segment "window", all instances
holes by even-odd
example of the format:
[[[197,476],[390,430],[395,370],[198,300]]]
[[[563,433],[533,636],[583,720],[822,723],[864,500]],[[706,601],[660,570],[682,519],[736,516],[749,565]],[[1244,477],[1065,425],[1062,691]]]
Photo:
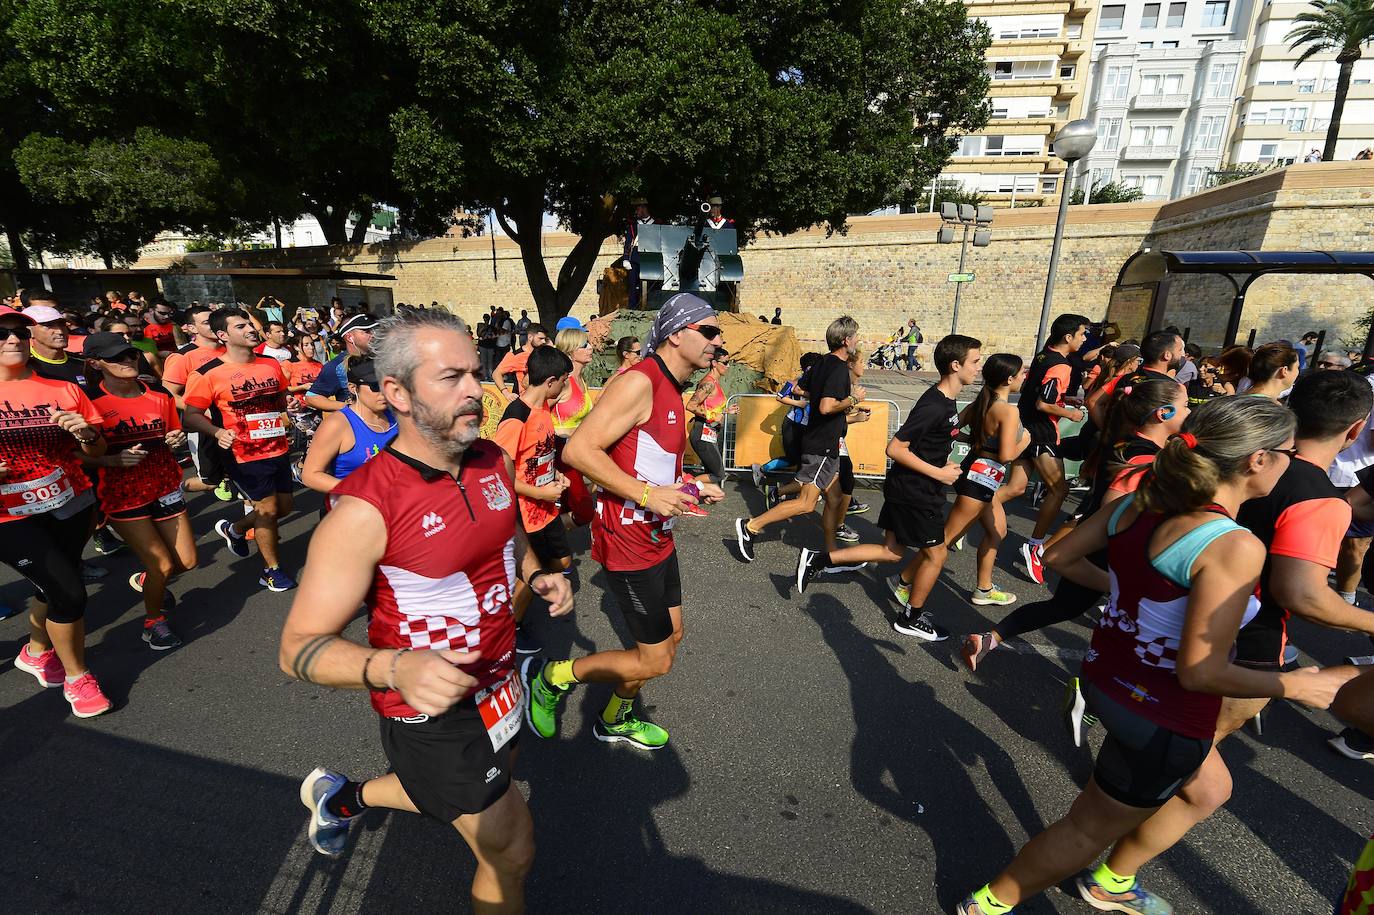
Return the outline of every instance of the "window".
[[[1297,81],[1297,90],[1299,94],[1311,94],[1315,92],[1316,79],[1306,79]]]
[[[1013,66],[1011,61],[1004,62],[995,62],[992,76],[994,80],[1007,79],[1011,79],[1013,74]]]
[[[1161,194],[1162,188],[1163,176],[1159,175],[1150,175],[1144,177],[1142,189],[1146,196],[1157,196]]]
[[[968,136],[962,138],[956,155],[964,157],[979,156],[981,152],[983,137],[973,136]]]
[[[1167,27],[1172,28],[1180,28],[1183,26],[1186,9],[1186,2],[1171,2],[1168,8],[1168,12],[1166,22]]]
[[[1080,39],[1082,36],[1083,27],[1081,23],[1072,23],[1065,26],[1065,36],[1069,39]]]
[[[1062,80],[1073,80],[1076,76],[1076,65],[1072,64],[1061,66],[1059,70],[1059,75]]]
[[[1177,49],[1179,46],[1179,41],[1174,40],[1172,41],[1161,41],[1161,49]]]
[[[1164,146],[1169,145],[1172,139],[1172,126],[1162,125],[1140,125],[1131,127],[1130,146]]]
[[[1308,109],[1305,105],[1289,108],[1287,115],[1286,124],[1287,129],[1291,132],[1304,132],[1307,128]]]
[[[1115,152],[1119,147],[1120,134],[1123,118],[1103,118],[1098,120],[1098,133],[1102,152]]]
[[[1194,136],[1194,143],[1197,150],[1202,151],[1217,151],[1220,147],[1225,120],[1225,116],[1204,116],[1199,119]]]
[[[1095,188],[1112,182],[1113,168],[1095,168],[1091,170],[1090,181],[1090,187]]]
[[[1194,194],[1202,188],[1208,170],[1204,167],[1193,167],[1189,169],[1184,191],[1185,194]]]
[[[1103,98],[1109,100],[1121,100],[1126,98],[1128,94],[1131,74],[1131,66],[1107,66],[1105,74],[1103,92]]]
[[[1124,28],[1125,5],[1102,5],[1097,28],[1103,31],[1119,31]]]
[[[1058,188],[1058,176],[1041,178],[1040,187],[1042,193],[1049,194],[1055,194]]]
[[[1261,164],[1269,164],[1275,161],[1278,143],[1266,143],[1260,145],[1259,155],[1257,157],[1257,162]]]
[[[1145,29],[1154,29],[1158,27],[1158,23],[1161,7],[1161,3],[1146,3],[1143,7],[1141,22],[1141,27]]]
[[[1127,187],[1141,188],[1143,181],[1142,175],[1131,175],[1123,174],[1120,180],[1121,184]]]
[[[1228,98],[1231,94],[1237,67],[1235,63],[1213,63],[1209,71],[1206,93],[1207,98]]]
[[[1225,26],[1229,15],[1229,0],[1206,0],[1201,25],[1205,28],[1219,28]]]
[[[1142,76],[1140,86],[1140,94],[1148,96],[1167,95],[1176,95],[1182,93],[1183,83],[1183,74],[1148,74]]]

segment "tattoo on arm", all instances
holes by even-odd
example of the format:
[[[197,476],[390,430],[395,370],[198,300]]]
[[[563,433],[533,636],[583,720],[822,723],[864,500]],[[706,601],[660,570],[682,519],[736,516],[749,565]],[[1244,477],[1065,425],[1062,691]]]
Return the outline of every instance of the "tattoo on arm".
[[[293,675],[298,679],[307,682],[313,682],[312,676],[314,666],[324,649],[341,637],[337,635],[320,635],[311,639],[303,645],[293,661],[292,666]]]

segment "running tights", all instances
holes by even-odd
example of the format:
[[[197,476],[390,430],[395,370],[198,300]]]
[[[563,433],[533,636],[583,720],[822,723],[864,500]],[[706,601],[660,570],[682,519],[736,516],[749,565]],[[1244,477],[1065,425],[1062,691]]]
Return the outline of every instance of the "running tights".
[[[1026,633],[1071,620],[1090,611],[1103,596],[1102,592],[1083,586],[1061,576],[1049,599],[1024,605],[1013,611],[994,627],[1002,642]],[[1095,565],[1106,568],[1106,550],[1088,556]]]
[[[57,623],[74,623],[83,617],[86,604],[86,592],[80,569],[81,555],[89,535],[94,506],[90,506],[65,519],[58,519],[50,512],[0,523],[0,561],[18,572],[37,587],[48,608],[47,619]]]
[[[855,480],[852,461],[848,455],[841,455],[838,473],[839,486],[843,495],[848,496],[852,496],[855,488]]]
[[[690,441],[693,449],[713,481],[718,484],[724,481],[726,473],[718,441],[714,443],[709,443],[702,440],[702,430],[705,424],[699,420],[694,420],[691,427]],[[718,437],[721,432],[717,426]]]

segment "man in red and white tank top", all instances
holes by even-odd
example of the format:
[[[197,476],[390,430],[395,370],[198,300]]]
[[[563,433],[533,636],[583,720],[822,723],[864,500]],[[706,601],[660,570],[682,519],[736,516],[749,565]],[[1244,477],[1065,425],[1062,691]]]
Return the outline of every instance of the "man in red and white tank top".
[[[648,357],[613,380],[564,448],[564,461],[601,486],[592,531],[592,557],[604,566],[611,591],[616,595],[635,645],[632,649],[605,651],[575,659],[552,660],[539,667],[529,658],[522,667],[528,686],[527,715],[532,729],[543,738],[555,736],[559,703],[575,683],[592,681],[613,684],[613,694],[592,732],[604,742],[624,741],[653,751],[667,744],[666,730],[633,714],[634,700],[645,681],[668,674],[682,636],[682,589],[672,530],[687,505],[724,498],[717,484],[682,484],[682,461],[689,418],[682,401],[682,389],[697,370],[709,368],[722,341],[716,314],[703,299],[683,292],[663,303],[645,345]]]
[[[547,600],[554,617],[572,610],[571,589],[564,576],[542,571],[518,521],[511,462],[496,444],[479,440],[482,396],[477,351],[462,321],[442,310],[403,311],[379,325],[373,340],[374,361],[388,405],[397,419],[398,435],[386,450],[354,472],[332,493],[338,501],[312,537],[307,565],[281,639],[280,666],[293,677],[327,686],[370,690],[391,772],[379,778],[354,782],[321,766],[302,782],[300,798],[310,812],[309,835],[315,850],[334,857],[343,853],[351,823],[369,805],[422,813],[450,823],[462,834],[478,860],[472,888],[474,910],[523,912],[523,882],[534,852],[531,816],[520,791],[510,790],[511,766],[523,716],[522,683],[516,674],[511,594],[518,578]],[[371,612],[367,646],[340,635],[364,601]]]

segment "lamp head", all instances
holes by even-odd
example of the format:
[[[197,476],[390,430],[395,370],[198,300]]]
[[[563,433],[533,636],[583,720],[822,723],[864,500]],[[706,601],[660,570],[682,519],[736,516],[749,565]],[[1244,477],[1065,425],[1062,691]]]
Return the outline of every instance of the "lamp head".
[[[1086,156],[1092,149],[1096,141],[1096,124],[1089,119],[1078,119],[1068,122],[1057,134],[1052,145],[1054,154],[1067,162],[1073,162]]]

